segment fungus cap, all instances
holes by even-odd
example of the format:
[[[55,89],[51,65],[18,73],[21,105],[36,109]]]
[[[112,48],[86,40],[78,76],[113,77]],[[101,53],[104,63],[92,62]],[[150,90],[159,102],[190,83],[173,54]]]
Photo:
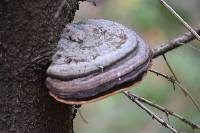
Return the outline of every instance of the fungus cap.
[[[57,48],[56,52],[53,56],[51,65],[47,68],[47,74],[46,85],[50,91],[50,95],[54,97],[58,101],[68,104],[82,104],[95,101],[106,97],[124,90],[126,88],[140,81],[147,71],[151,64],[152,56],[150,48],[144,41],[141,37],[140,37],[133,31],[127,28],[122,25],[115,22],[110,21],[101,19],[91,19],[83,22],[67,24],[62,33]]]

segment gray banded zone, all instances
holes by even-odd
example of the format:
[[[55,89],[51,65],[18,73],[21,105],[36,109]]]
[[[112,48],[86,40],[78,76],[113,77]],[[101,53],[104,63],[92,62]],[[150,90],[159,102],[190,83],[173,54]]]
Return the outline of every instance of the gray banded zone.
[[[52,77],[62,80],[71,80],[77,78],[83,77],[89,75],[93,73],[99,73],[102,71],[106,71],[106,68],[112,66],[120,60],[124,58],[131,53],[137,52],[138,42],[136,37],[136,33],[128,29],[120,24],[110,21],[106,20],[97,20],[93,19],[85,22],[77,23],[70,24],[66,26],[60,39],[58,43],[58,47],[56,52],[52,59],[52,63],[48,69],[47,74]]]
[[[55,79],[51,78],[47,78],[47,86],[52,93],[61,99],[78,101],[81,100],[92,100],[90,99],[95,98],[117,91],[119,91],[128,85],[129,86],[141,80],[143,76],[151,65],[152,53],[148,45],[146,45],[144,41],[137,36],[139,43],[138,41],[138,45],[137,52],[130,53],[127,57],[113,65],[110,70],[101,73],[97,75],[89,76],[69,81],[62,81]]]

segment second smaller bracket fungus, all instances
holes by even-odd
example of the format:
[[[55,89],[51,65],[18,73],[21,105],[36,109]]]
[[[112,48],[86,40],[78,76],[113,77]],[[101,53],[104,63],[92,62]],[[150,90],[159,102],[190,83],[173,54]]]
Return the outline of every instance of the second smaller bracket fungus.
[[[101,19],[91,19],[86,21],[77,23],[68,24],[64,29],[58,44],[57,48],[57,52],[53,55],[52,62],[47,71],[48,76],[46,80],[46,84],[49,90],[51,95],[57,100],[64,103],[69,104],[82,104],[98,100],[119,92],[141,80],[144,75],[147,71],[151,64],[152,57],[152,53],[150,47],[133,31],[127,28],[122,25],[115,22],[110,21]]]

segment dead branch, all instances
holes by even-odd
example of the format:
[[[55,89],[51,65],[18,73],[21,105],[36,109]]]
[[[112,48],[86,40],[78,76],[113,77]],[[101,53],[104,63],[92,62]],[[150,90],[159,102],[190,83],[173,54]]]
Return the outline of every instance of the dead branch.
[[[172,16],[173,15],[188,29],[200,42],[200,37],[196,31],[181,17],[170,5],[165,2],[165,0],[160,0],[160,2],[171,14],[172,12]]]
[[[200,129],[200,125],[198,125],[190,121],[176,113],[172,111],[168,110],[168,109],[163,107],[148,100],[143,98],[131,93],[126,93],[130,96],[128,97],[133,97],[135,98],[139,101],[148,105],[155,108],[164,113],[168,115],[166,116],[170,115],[178,119],[188,125],[193,129]]]
[[[183,34],[178,37],[176,37],[161,45],[156,48],[152,49],[153,53],[153,58],[157,58],[157,57],[162,55],[178,47],[182,46],[182,45],[192,41],[196,38],[195,37],[191,32],[187,32]],[[200,34],[200,24],[199,24],[196,29],[195,29],[198,34]]]
[[[200,106],[199,108],[198,104],[191,94],[188,90],[187,88],[186,88],[176,80],[172,77],[169,77],[169,76],[158,72],[154,70],[148,70],[151,72],[157,75],[158,76],[164,77],[166,79],[172,83],[177,85],[182,91],[185,95],[186,96],[188,96],[196,107],[199,112],[200,112]]]
[[[177,80],[179,83],[179,81],[175,73],[169,63],[164,53],[163,56],[163,57],[166,64],[173,76],[174,76],[175,80]]]
[[[123,92],[125,96],[126,96],[132,101],[138,105],[142,110],[147,111],[145,112],[151,116],[153,120],[155,119],[156,120],[163,126],[167,128],[173,132],[174,133],[181,133],[178,131],[169,124],[164,121],[163,119],[158,116],[144,105],[141,103],[137,97],[133,97],[128,91],[125,91]]]

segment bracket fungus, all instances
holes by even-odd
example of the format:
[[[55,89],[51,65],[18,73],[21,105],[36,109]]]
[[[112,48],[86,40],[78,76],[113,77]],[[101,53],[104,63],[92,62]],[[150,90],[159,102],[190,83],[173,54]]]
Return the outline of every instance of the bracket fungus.
[[[140,81],[150,67],[152,58],[152,53],[150,47],[145,43],[143,39],[138,36],[135,32],[127,28],[122,25],[115,22],[110,21],[101,19],[91,19],[83,22],[67,24],[62,33],[58,44],[56,53],[53,55],[51,64],[47,70],[47,74],[46,85],[49,90],[51,96],[52,96],[57,100],[64,103],[69,104],[82,104],[95,101],[106,97],[124,90],[128,87],[131,86]]]

